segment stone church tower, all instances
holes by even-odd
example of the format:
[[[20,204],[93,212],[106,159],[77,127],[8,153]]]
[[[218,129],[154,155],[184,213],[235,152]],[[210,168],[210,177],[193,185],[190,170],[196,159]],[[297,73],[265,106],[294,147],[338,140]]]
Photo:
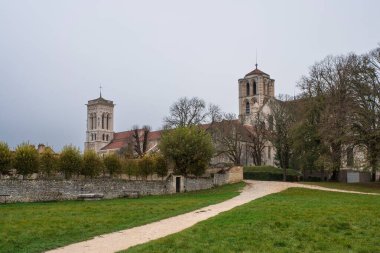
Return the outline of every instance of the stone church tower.
[[[110,143],[113,138],[114,133],[113,130],[113,113],[114,105],[113,101],[104,99],[100,92],[100,97],[96,99],[88,101],[87,108],[87,128],[86,135],[85,150],[93,150],[98,153],[101,148]]]
[[[238,80],[239,90],[239,117],[240,121],[244,124],[252,124],[255,117],[258,112],[262,110],[263,107],[269,99],[274,97],[274,84],[275,80],[270,78],[270,76],[258,69],[256,63],[256,68],[252,71],[246,74],[244,78]]]

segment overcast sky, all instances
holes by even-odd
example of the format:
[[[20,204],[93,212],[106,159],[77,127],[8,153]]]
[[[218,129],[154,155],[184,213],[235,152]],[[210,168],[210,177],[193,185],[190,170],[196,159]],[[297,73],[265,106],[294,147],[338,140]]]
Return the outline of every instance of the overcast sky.
[[[103,97],[115,101],[115,131],[127,131],[135,124],[149,124],[155,129],[159,129],[170,105],[181,96],[196,96],[221,106],[224,111],[238,114],[238,97],[237,80],[254,69],[257,48],[259,68],[276,80],[275,85],[276,94],[293,94],[297,92],[296,83],[312,64],[330,54],[363,53],[376,47],[380,41],[380,1],[320,1],[220,1],[175,1],[97,1],[93,0],[29,1],[0,0],[0,140],[7,142],[12,148],[25,140],[33,144],[46,143],[58,151],[66,144],[73,144],[83,149],[86,126],[86,102],[99,96],[99,83],[103,86]]]

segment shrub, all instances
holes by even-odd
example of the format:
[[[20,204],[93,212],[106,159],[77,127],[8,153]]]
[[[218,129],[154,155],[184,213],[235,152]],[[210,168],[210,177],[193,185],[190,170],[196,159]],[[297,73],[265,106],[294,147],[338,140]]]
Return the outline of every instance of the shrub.
[[[244,179],[262,180],[265,181],[283,181],[283,169],[271,166],[248,166],[244,167]],[[286,180],[289,181],[298,181],[300,174],[296,171],[288,168],[287,173]]]
[[[39,164],[39,155],[37,151],[34,146],[27,143],[23,143],[16,148],[15,153],[14,163],[14,167],[18,173],[24,176],[34,173],[38,172]]]
[[[6,142],[0,142],[0,174],[8,174],[11,167],[12,159],[12,154]]]
[[[58,164],[58,160],[52,149],[50,147],[46,147],[44,151],[40,156],[40,168],[41,172],[48,176],[49,176],[54,172],[57,170]]]
[[[162,155],[158,154],[154,156],[155,162],[155,172],[156,172],[158,176],[162,178],[168,174],[168,165],[165,159]]]
[[[165,132],[162,136],[160,144],[160,149],[165,158],[170,161],[173,162],[175,173],[185,175],[192,174],[198,176],[203,174],[213,154],[213,148],[211,136],[202,129],[193,125],[192,127],[181,127]]]
[[[86,177],[91,177],[91,178],[95,177],[99,175],[103,167],[103,164],[101,158],[92,150],[88,150],[84,152],[83,159],[83,164],[81,172],[81,174],[85,176]]]
[[[148,176],[153,174],[155,170],[155,163],[154,158],[153,160],[151,156],[144,156],[143,158],[139,160],[138,164],[139,170],[139,175],[146,179]]]
[[[114,154],[109,154],[103,158],[103,162],[106,169],[111,176],[112,176],[115,174],[120,174],[122,169],[122,164],[118,155]]]
[[[130,179],[132,175],[133,176],[138,176],[138,160],[134,159],[126,159],[122,160],[122,168],[125,174],[126,173]]]
[[[80,154],[79,148],[69,145],[70,146],[66,146],[63,148],[59,158],[59,167],[60,171],[64,173],[66,179],[69,179],[74,173],[78,175],[81,170],[82,164],[82,158]]]

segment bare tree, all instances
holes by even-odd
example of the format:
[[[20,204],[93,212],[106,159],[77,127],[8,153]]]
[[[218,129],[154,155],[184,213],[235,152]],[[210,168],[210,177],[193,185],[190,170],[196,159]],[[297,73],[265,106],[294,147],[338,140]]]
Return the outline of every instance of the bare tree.
[[[355,64],[352,65],[352,69],[353,79],[351,83],[351,88],[354,95],[355,106],[353,108],[354,114],[353,121],[353,125],[354,138],[357,144],[361,144],[366,147],[367,151],[368,162],[372,171],[372,180],[376,181],[376,172],[379,166],[380,154],[380,47],[363,56],[355,58]]]
[[[247,131],[241,123],[236,118],[235,114],[225,114],[224,118],[221,122],[217,122],[211,126],[208,130],[212,135],[216,151],[216,156],[225,155],[230,161],[236,165],[241,165],[241,160],[243,149],[244,143],[246,140],[248,135]]]
[[[283,176],[283,180],[286,182],[287,170],[290,166],[292,141],[291,139],[290,132],[294,119],[293,115],[286,103],[287,101],[276,100],[272,100],[269,105],[271,108],[274,124],[274,128],[271,135],[270,134],[271,141],[276,150],[276,154],[275,158],[278,162],[278,166],[284,170]],[[287,98],[284,99],[287,100]]]
[[[149,134],[151,130],[150,126],[145,125],[142,129],[138,129],[140,128],[136,125],[134,126],[133,127],[133,134],[132,136],[134,144],[134,150],[136,154],[140,157],[144,156],[148,149]]]
[[[209,104],[208,111],[208,115],[210,123],[213,124],[217,122],[220,122],[223,118],[223,114],[219,106],[214,104]]]
[[[172,128],[203,124],[204,123],[210,122],[221,121],[222,115],[220,108],[216,105],[210,104],[206,109],[206,104],[204,100],[196,97],[189,99],[186,97],[181,98],[170,107],[170,116],[164,118],[165,128]]]
[[[352,80],[351,65],[354,58],[352,54],[348,56],[329,56],[320,62],[311,67],[308,77],[303,77],[299,85],[303,91],[305,97],[313,98],[319,98],[314,101],[320,101],[321,115],[321,124],[317,127],[323,142],[328,146],[329,155],[331,162],[331,168],[333,172],[333,179],[336,180],[341,167],[343,146],[349,142],[351,121],[353,104],[352,93],[350,87],[350,83]]]
[[[264,148],[268,145],[268,143],[270,136],[270,128],[274,129],[273,128],[273,116],[271,115],[265,116],[262,112],[258,112],[254,118],[253,124],[248,127],[247,146],[252,157],[254,165],[258,166],[262,164],[262,160]],[[265,123],[268,122],[268,124]]]

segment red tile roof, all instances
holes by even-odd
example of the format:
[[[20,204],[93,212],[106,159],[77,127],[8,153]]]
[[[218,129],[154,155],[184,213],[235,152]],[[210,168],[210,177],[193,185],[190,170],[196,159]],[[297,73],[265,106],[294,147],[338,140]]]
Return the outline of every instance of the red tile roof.
[[[125,147],[132,141],[133,136],[134,132],[133,130],[128,130],[130,131],[118,132],[114,133],[114,137],[111,142],[102,148],[101,150],[118,149]],[[159,130],[157,131],[153,131],[149,133],[148,137],[148,141],[158,141],[161,137],[162,134],[164,130]],[[212,125],[210,124],[204,124],[200,125],[200,127],[206,130]],[[233,123],[237,123],[240,121],[236,120],[232,120],[235,122]],[[143,141],[143,137],[141,137],[140,140]],[[143,131],[143,129],[139,129],[139,131]]]
[[[270,76],[269,75],[260,70],[256,68],[257,69],[255,69],[244,76],[246,77],[252,75],[266,75]]]
[[[115,149],[119,149],[126,146],[131,142],[131,138],[133,138],[133,133],[135,132],[132,130],[128,130],[130,131],[118,132],[114,133],[114,137],[111,142],[101,149],[102,150]],[[161,138],[162,130],[158,130],[160,131],[153,131],[149,133],[148,137],[148,141],[155,141],[160,139]],[[144,131],[141,129],[139,129],[139,131]],[[142,138],[141,136],[141,140],[142,142]]]

